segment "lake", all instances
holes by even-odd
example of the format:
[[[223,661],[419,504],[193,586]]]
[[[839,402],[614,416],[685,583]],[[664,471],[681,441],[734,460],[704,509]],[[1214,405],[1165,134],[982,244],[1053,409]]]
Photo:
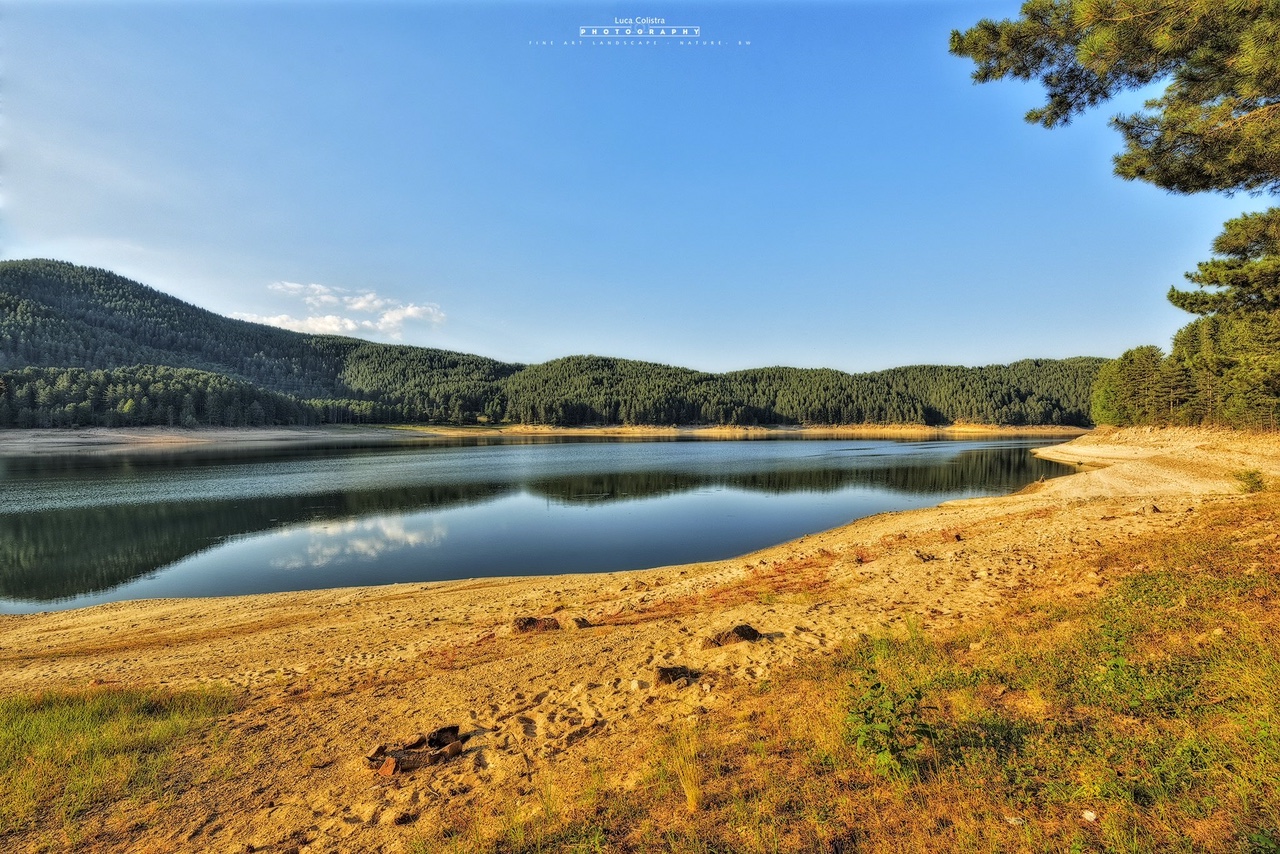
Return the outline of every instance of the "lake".
[[[0,613],[22,613],[141,598],[227,595],[480,577],[626,570],[728,558],[885,511],[924,507],[948,500],[1013,492],[1030,482],[1069,473],[1071,468],[1033,457],[1028,449],[1054,443],[1051,438],[989,441],[802,440],[772,441],[552,441],[482,445],[460,442],[408,449],[262,454],[234,457],[190,454],[167,456],[0,458]]]

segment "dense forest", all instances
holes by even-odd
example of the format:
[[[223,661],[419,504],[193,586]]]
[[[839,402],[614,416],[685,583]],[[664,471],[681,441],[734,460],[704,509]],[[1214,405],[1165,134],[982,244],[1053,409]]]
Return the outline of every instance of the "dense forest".
[[[306,425],[332,423],[523,423],[556,425],[653,424],[761,425],[899,423],[938,425],[960,422],[1012,425],[1089,425],[1090,391],[1103,359],[1027,360],[1004,366],[966,367],[914,366],[857,375],[828,369],[766,368],[715,374],[653,363],[580,355],[527,366],[436,349],[379,344],[344,337],[307,335],[222,317],[107,271],[53,260],[0,262],[0,427]]]
[[[1153,345],[1134,348],[1103,367],[1094,390],[1092,412],[1098,423],[1118,425],[1208,425],[1267,430],[1280,428],[1280,311],[1249,317],[1211,316],[1195,320],[1175,334],[1170,354]]]
[[[863,374],[850,374],[828,369],[766,368],[716,374],[633,361],[596,357],[570,357],[526,368],[503,383],[506,418],[516,422],[562,424],[635,423],[728,424],[732,425],[905,423],[937,425],[962,422],[1013,425],[1088,425],[1087,406],[1083,406],[1102,360],[1085,358],[1056,361],[1026,360],[1009,365],[978,368],[915,366]]]
[[[59,368],[28,368],[5,372],[0,379],[4,386],[0,402],[0,427],[33,427],[158,425],[192,427],[205,425],[228,426],[261,426],[269,424],[317,425],[321,420],[316,409],[295,399],[217,374],[191,369],[148,365],[111,369]]]

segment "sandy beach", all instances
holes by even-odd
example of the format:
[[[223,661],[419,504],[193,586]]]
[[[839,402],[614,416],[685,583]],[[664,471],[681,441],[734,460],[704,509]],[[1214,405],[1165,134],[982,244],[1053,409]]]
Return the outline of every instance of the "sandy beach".
[[[188,429],[158,427],[0,430],[0,456],[92,455],[201,452],[206,453],[264,452],[273,450],[407,446],[443,440],[509,441],[578,438],[661,439],[697,438],[717,440],[787,438],[838,439],[897,439],[1073,437],[1086,432],[1080,428],[1060,427],[1005,428],[980,425],[961,425],[937,429],[916,425],[805,427],[671,427],[630,426],[562,428],[534,425],[511,425],[498,427],[400,426],[341,426],[282,428],[210,428]]]
[[[661,438],[699,438],[723,440],[760,438],[851,439],[900,439],[983,438],[994,437],[1025,438],[1048,437],[1057,438],[1078,436],[1087,432],[1084,428],[1055,426],[1009,427],[975,424],[961,424],[939,427],[909,424],[899,425],[860,425],[791,426],[668,426],[555,427],[543,425],[506,425],[495,427],[409,427],[397,428],[440,436],[540,436],[562,438],[582,437]]]
[[[1050,590],[1061,596],[1091,596],[1111,582],[1087,560],[1102,548],[1157,530],[1173,530],[1207,505],[1242,500],[1235,472],[1256,470],[1269,480],[1280,477],[1280,437],[1199,430],[1094,430],[1038,454],[1083,468],[1077,474],[1033,485],[1012,496],[950,502],[935,508],[880,515],[727,561],[613,574],[491,579],[210,599],[115,603],[70,612],[0,617],[0,694],[107,684],[188,686],[221,682],[244,694],[244,705],[185,757],[193,783],[165,805],[132,802],[90,821],[81,851],[406,851],[422,831],[460,810],[535,810],[542,774],[569,785],[589,767],[607,767],[614,783],[625,785],[646,745],[673,723],[723,707],[735,694],[859,635],[915,621],[925,632],[994,615],[1017,596]],[[467,737],[462,753],[436,765],[388,777],[376,775],[365,757],[374,744],[394,744],[445,725],[458,725]],[[755,641],[709,646],[707,639],[742,623],[759,631]],[[519,632],[512,622],[521,617],[553,618],[543,631]],[[658,667],[688,667],[689,677],[661,685]],[[104,448],[94,431],[81,431],[84,445]],[[0,435],[0,453],[16,453],[10,435]]]
[[[0,430],[0,456],[49,456],[157,453],[263,451],[297,449],[387,447],[420,443],[424,438],[409,432],[379,427],[331,426],[320,428],[209,428],[189,429],[155,427]]]

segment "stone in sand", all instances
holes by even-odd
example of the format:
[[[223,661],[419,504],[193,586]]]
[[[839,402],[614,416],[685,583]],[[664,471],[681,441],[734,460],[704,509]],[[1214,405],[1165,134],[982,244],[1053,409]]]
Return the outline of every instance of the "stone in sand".
[[[448,725],[437,729],[428,734],[417,734],[405,741],[399,749],[389,749],[383,744],[378,745],[366,755],[366,759],[380,776],[389,777],[454,758],[462,753],[464,739],[459,735],[459,725]]]
[[[761,637],[760,632],[748,624],[740,624],[731,629],[705,639],[702,647],[706,649],[725,646],[741,642],[754,642]]]
[[[677,665],[675,666],[660,666],[656,668],[655,681],[657,685],[672,684],[683,679],[688,684],[697,680],[699,673],[685,666]]]
[[[461,741],[459,734],[459,725],[449,725],[437,729],[425,738],[425,742],[429,747],[437,749],[445,747],[453,743]]]
[[[462,752],[461,742],[452,742],[444,748],[439,750],[395,750],[388,754],[377,772],[380,776],[389,777],[401,772],[412,771],[422,767],[433,765],[457,755]]]
[[[548,617],[543,618],[537,617],[520,617],[513,620],[513,627],[516,632],[527,633],[550,631],[562,629],[559,621],[554,618]]]

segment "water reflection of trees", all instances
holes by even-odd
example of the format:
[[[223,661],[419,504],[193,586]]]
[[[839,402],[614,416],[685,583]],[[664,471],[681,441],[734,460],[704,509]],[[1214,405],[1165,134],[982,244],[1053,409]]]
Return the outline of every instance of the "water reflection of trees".
[[[305,523],[354,519],[376,514],[420,512],[488,501],[523,489],[556,502],[632,500],[717,487],[764,493],[830,492],[862,485],[917,495],[944,495],[969,490],[1009,492],[1040,478],[1065,474],[1065,467],[1035,458],[1022,448],[969,450],[949,459],[923,458],[913,462],[896,455],[877,461],[861,458],[848,462],[858,467],[818,466],[757,471],[656,471],[607,473],[550,478],[527,483],[482,481],[348,492],[69,509],[0,515],[0,597],[33,601],[51,601],[106,590],[148,574],[234,537]]]
[[[144,471],[189,469],[193,466],[240,464],[265,464],[301,459],[373,457],[402,452],[406,449],[451,449],[505,446],[584,444],[651,444],[656,442],[707,441],[676,436],[656,436],[639,438],[604,436],[571,436],[502,434],[452,437],[413,434],[376,438],[345,439],[339,434],[296,447],[260,446],[193,446],[171,451],[120,452],[93,454],[75,453],[42,455],[27,457],[0,456],[0,479],[21,475],[82,477],[86,471],[97,470],[117,473],[130,470]]]
[[[1032,456],[1024,449],[981,449],[964,452],[948,460],[926,459],[911,464],[902,462],[902,457],[886,457],[881,464],[869,464],[865,457],[859,460],[857,468],[802,468],[761,471],[677,472],[667,471],[608,473],[554,478],[532,482],[526,486],[530,491],[550,499],[569,502],[638,499],[715,487],[724,487],[766,493],[831,492],[861,485],[917,495],[949,494],[969,490],[980,490],[994,493],[1011,492],[1041,478],[1052,478],[1068,472],[1068,467]]]
[[[261,498],[93,507],[0,516],[0,597],[46,602],[105,590],[134,580],[239,535],[252,534],[296,524],[353,519],[380,513],[397,513],[483,502],[513,490],[510,484],[473,483],[400,489]]]

